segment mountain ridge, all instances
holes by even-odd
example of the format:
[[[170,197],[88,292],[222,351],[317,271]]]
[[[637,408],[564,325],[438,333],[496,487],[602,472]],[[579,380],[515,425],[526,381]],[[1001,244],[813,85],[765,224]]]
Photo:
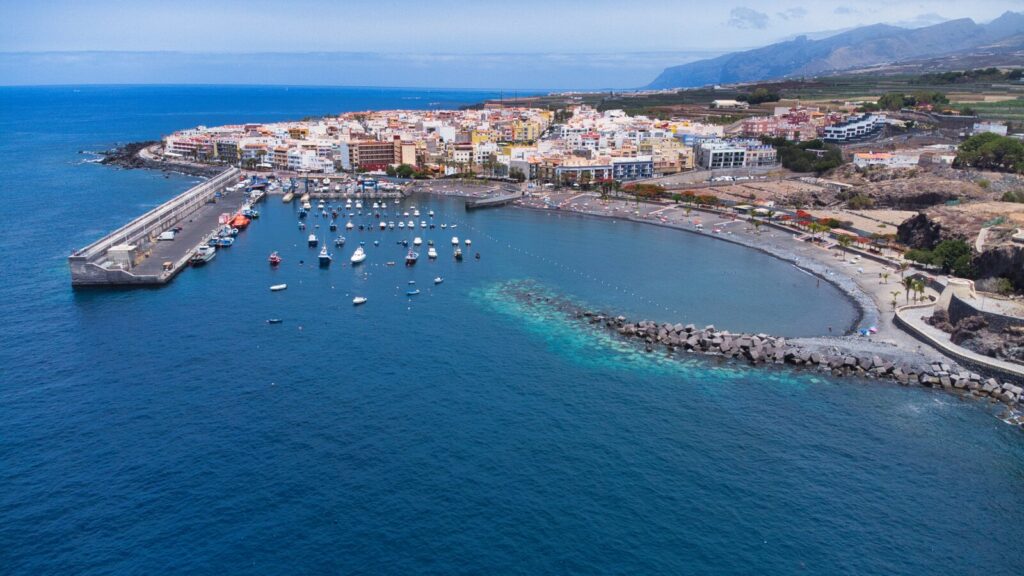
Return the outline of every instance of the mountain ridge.
[[[874,24],[853,29],[814,41],[804,36],[754,49],[726,54],[718,57],[666,68],[647,88],[652,89],[681,88],[765,80],[799,76],[812,76],[955,53],[990,45],[1024,35],[1024,13],[1008,11],[986,24],[979,24],[968,18],[957,19],[919,28],[906,28],[885,24]]]

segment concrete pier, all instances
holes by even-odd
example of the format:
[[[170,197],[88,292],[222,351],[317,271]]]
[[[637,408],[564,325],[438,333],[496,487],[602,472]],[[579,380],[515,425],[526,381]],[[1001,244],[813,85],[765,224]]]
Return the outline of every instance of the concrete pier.
[[[475,200],[470,200],[465,203],[465,210],[471,210],[485,208],[502,206],[510,203],[522,198],[522,192],[517,192]]]
[[[98,286],[131,286],[162,285],[169,281],[188,264],[188,260],[197,246],[203,243],[217,230],[219,214],[237,212],[249,198],[245,190],[227,191],[228,187],[239,182],[241,172],[236,168],[229,168],[218,175],[196,186],[142,215],[127,224],[72,254],[68,259],[73,287]],[[163,233],[176,227],[182,228],[172,240],[161,241],[156,239]]]

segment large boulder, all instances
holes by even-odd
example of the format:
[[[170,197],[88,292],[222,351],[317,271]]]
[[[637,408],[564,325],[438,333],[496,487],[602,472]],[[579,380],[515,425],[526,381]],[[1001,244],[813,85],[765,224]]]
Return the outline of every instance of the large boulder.
[[[931,250],[942,240],[942,227],[940,223],[930,220],[926,214],[920,213],[901,223],[897,229],[897,240],[902,243],[912,248]]]

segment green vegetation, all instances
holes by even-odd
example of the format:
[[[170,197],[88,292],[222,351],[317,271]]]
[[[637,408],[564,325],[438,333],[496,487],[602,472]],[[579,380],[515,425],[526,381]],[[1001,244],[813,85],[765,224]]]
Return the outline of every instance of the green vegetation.
[[[1008,191],[1003,194],[1000,200],[1004,202],[1024,203],[1024,190],[1018,190],[1016,191]]]
[[[771,91],[764,87],[758,87],[748,94],[740,94],[735,98],[739,101],[745,101],[752,105],[756,105],[768,102],[776,102],[780,100],[780,94],[776,91]]]
[[[926,105],[941,105],[948,104],[949,100],[944,93],[936,91],[919,91],[908,95],[900,92],[889,92],[880,97],[877,104],[879,108],[892,111],[899,110],[906,107],[910,107]]]
[[[906,259],[926,265],[940,267],[943,273],[951,273],[959,277],[969,278],[972,274],[971,248],[964,240],[945,240],[939,244],[932,250],[911,249],[904,255]]]
[[[964,141],[959,147],[954,165],[960,167],[967,167],[1024,173],[1024,142],[1013,138],[1001,136],[991,133],[983,133],[971,137]]]
[[[394,166],[388,166],[385,171],[388,176],[408,179],[411,178],[420,179],[427,178],[429,175],[413,166],[406,164],[401,164],[396,167]]]
[[[921,77],[923,81],[935,84],[959,84],[981,82],[990,82],[1019,81],[1022,77],[1023,69],[1014,69],[1004,72],[994,67],[989,67],[991,68],[924,74]]]
[[[869,209],[873,207],[874,203],[873,199],[863,194],[858,194],[847,200],[847,207],[854,210]]]
[[[962,115],[976,115],[982,118],[1009,121],[1024,122],[1024,97],[1009,100],[985,102],[975,102],[956,106]]]
[[[843,164],[842,152],[838,146],[827,144],[817,139],[799,143],[793,142],[780,137],[763,137],[761,141],[778,149],[778,156],[783,167],[796,172],[813,172],[820,174]]]
[[[518,168],[512,168],[509,172],[509,177],[517,182],[521,182],[525,181],[526,177],[522,170]]]

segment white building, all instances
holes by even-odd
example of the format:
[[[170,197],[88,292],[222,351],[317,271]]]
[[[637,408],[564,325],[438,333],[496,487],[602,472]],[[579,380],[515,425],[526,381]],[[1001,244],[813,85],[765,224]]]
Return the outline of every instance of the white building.
[[[828,141],[839,142],[852,140],[860,138],[879,130],[884,126],[886,118],[884,115],[864,114],[849,119],[843,122],[826,127],[824,133],[824,140]]]
[[[1006,125],[995,122],[978,122],[973,125],[972,134],[993,133],[1002,136],[1006,136],[1008,132]]]

